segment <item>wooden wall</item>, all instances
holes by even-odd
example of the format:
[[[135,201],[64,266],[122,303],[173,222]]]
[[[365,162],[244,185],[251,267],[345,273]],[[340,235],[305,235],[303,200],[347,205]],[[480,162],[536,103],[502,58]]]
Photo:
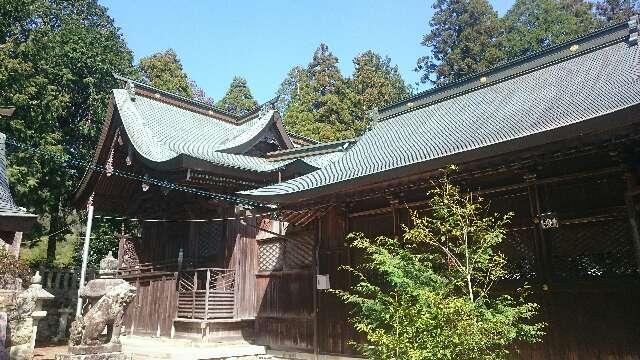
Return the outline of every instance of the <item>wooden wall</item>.
[[[274,242],[262,240],[261,245],[270,249],[265,253],[264,247],[262,255],[263,268],[256,274],[257,313],[255,323],[256,344],[268,344],[272,349],[287,350],[304,350],[313,349],[314,320],[313,315],[313,295],[315,278],[312,270],[313,254],[313,248],[315,241],[315,226],[299,229],[287,228],[286,237],[292,240],[273,247]]]
[[[257,231],[254,227],[244,225],[238,220],[228,219],[220,222],[144,222],[141,239],[132,239],[136,261],[140,263],[147,263],[158,265],[154,270],[141,274],[131,273],[122,277],[138,288],[136,298],[124,314],[128,332],[133,328],[133,334],[156,334],[159,326],[161,336],[170,336],[172,322],[177,316],[177,294],[176,273],[176,265],[164,266],[169,263],[177,263],[181,248],[185,259],[195,259],[198,267],[214,267],[236,269],[234,318],[254,318],[256,311],[256,280],[257,262],[256,257],[257,247],[255,239]],[[249,225],[256,225],[256,220],[251,218],[246,220]],[[227,216],[235,217],[230,209]]]
[[[223,261],[222,262],[222,267],[236,270],[235,291],[235,318],[251,318],[255,317],[256,311],[256,281],[255,274],[257,271],[257,246],[255,238],[258,232],[255,227],[257,223],[256,218],[246,218],[246,225],[239,220],[225,220]],[[232,208],[226,212],[229,217],[233,217]]]
[[[125,279],[137,288],[137,293],[134,301],[130,304],[125,313],[124,322],[127,333],[138,335],[147,334],[156,335],[159,328],[161,336],[170,336],[172,323],[176,316],[177,308],[177,303],[176,280],[174,274],[166,274],[162,276],[149,276],[140,278],[129,277]]]
[[[503,182],[504,188],[489,191],[485,195],[491,203],[491,211],[514,212],[508,237],[502,250],[509,258],[509,274],[499,291],[509,293],[526,283],[531,285],[532,299],[541,305],[540,320],[548,324],[543,343],[518,346],[517,358],[526,359],[640,359],[640,280],[632,237],[632,231],[625,202],[626,187],[623,173],[619,171],[605,172],[553,179],[552,173],[526,184],[523,178]],[[257,342],[275,348],[314,351],[314,337],[312,285],[304,276],[293,277],[283,273],[258,275],[257,292],[264,293],[256,324]],[[353,212],[335,206],[318,220],[318,273],[330,275],[332,288],[347,289],[353,282],[339,267],[343,265],[354,265],[360,262],[358,253],[345,246],[345,235],[350,232],[362,232],[369,236],[398,236],[400,231],[399,223],[407,223],[407,211],[403,208]],[[318,291],[317,340],[320,354],[354,354],[347,342],[360,339],[346,321],[348,309],[329,293]],[[542,230],[535,220],[547,211],[553,211],[559,220],[559,228]],[[490,182],[476,187],[489,190]],[[412,208],[419,210],[423,203]],[[307,284],[307,291],[299,284]]]

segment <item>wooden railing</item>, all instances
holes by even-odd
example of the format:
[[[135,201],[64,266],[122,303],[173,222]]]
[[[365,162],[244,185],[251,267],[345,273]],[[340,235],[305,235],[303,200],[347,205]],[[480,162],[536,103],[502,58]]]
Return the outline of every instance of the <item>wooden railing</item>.
[[[235,298],[234,294],[235,282],[235,270],[230,269],[208,268],[200,268],[196,269],[179,271],[178,275],[178,318],[189,319],[200,319],[205,320],[219,318],[233,318],[235,309]]]
[[[157,276],[179,272],[184,268],[188,269],[199,268],[201,264],[201,262],[189,259],[185,259],[180,262],[173,260],[174,261],[158,262],[140,263],[133,266],[121,266],[118,270],[119,277],[126,278],[136,278],[150,276]]]

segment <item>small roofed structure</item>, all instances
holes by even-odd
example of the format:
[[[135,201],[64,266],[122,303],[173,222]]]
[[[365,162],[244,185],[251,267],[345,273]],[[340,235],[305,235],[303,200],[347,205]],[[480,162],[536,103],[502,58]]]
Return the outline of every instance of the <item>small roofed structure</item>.
[[[91,200],[97,217],[121,217],[136,224],[137,231],[121,235],[118,254],[118,276],[138,287],[137,305],[128,308],[124,320],[128,334],[155,334],[161,336],[200,336],[205,331],[209,340],[220,340],[219,336],[250,339],[256,312],[257,239],[269,239],[273,234],[260,230],[267,224],[281,232],[281,223],[267,218],[275,210],[272,206],[243,198],[235,192],[270,185],[315,171],[339,159],[354,140],[328,144],[311,144],[297,148],[284,128],[280,115],[269,102],[246,114],[233,114],[211,105],[184,98],[139,82],[121,78],[122,88],[114,89],[94,157],[77,190],[75,200],[78,209]]]
[[[37,216],[29,213],[23,208],[16,205],[11,194],[6,173],[7,169],[7,163],[5,149],[5,144],[6,136],[0,132],[0,238],[2,244],[14,255],[18,257],[23,233],[30,231],[36,220]]]

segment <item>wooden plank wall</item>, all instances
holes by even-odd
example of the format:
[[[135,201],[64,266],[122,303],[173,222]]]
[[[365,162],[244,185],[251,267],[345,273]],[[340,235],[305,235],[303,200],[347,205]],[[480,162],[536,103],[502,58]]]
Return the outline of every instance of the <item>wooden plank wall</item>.
[[[225,220],[224,250],[221,255],[223,256],[221,267],[236,270],[235,287],[235,318],[253,318],[256,314],[256,280],[255,275],[257,271],[257,245],[255,239],[258,231],[255,227],[257,223],[256,218],[247,218],[245,221],[247,225],[243,224],[239,219]],[[227,218],[235,217],[233,208],[226,210]]]
[[[313,348],[313,284],[314,278],[310,270],[293,270],[264,273],[258,273],[256,277],[257,283],[256,291],[260,299],[255,324],[256,343],[267,345],[274,349],[285,350],[307,350]]]
[[[564,359],[640,359],[640,284],[628,262],[633,255],[627,228],[630,223],[617,215],[623,203],[624,186],[620,186],[620,178],[607,177],[538,188],[542,203],[541,212],[555,209],[560,219],[561,230],[536,230],[532,215],[527,187],[491,194],[492,210],[516,212],[511,225],[518,231],[510,233],[508,254],[516,262],[510,282],[522,285],[525,281],[533,286],[532,299],[541,305],[540,320],[549,324],[543,343],[519,346],[518,358],[539,360]],[[277,348],[313,351],[313,322],[291,314],[314,313],[307,306],[312,303],[312,289],[306,296],[303,289],[298,287],[299,295],[291,301],[295,293],[291,288],[296,281],[284,276],[278,279],[272,273],[258,277],[258,291],[264,293],[256,324],[257,342]],[[330,275],[332,288],[346,288],[352,284],[348,275],[337,269],[342,265],[359,263],[358,253],[347,248],[344,239],[348,232],[362,232],[371,237],[380,235],[393,236],[399,230],[392,211],[371,215],[349,216],[343,209],[333,208],[321,218],[319,232],[319,273]],[[360,339],[346,321],[348,309],[331,294],[320,291],[318,301],[318,338],[319,352],[327,354],[354,354],[347,342]],[[624,263],[625,269],[612,268],[619,274],[591,275],[579,267],[572,273],[557,273],[563,264],[572,264],[581,259],[599,259],[610,252]],[[566,242],[572,242],[573,253],[565,254]],[[406,210],[400,208],[396,218],[406,219]],[[544,263],[551,268],[542,270],[542,257],[548,258]],[[562,192],[564,197],[560,200],[551,193]],[[624,258],[617,249],[623,249]],[[602,247],[598,243],[611,244]]]
[[[315,226],[296,228],[290,225],[286,232],[287,240],[281,239],[285,245],[279,250],[284,252],[280,254],[263,254],[266,258],[262,260],[270,263],[269,256],[280,258],[281,263],[272,269],[267,267],[260,270],[256,275],[256,287],[257,313],[255,323],[256,343],[268,345],[273,349],[286,350],[307,350],[313,348],[313,331],[314,327],[313,310],[313,292],[315,279],[312,268],[313,250],[317,230]]]
[[[176,278],[172,275],[164,275],[166,276],[139,278],[127,278],[126,280],[137,288],[137,294],[134,300],[128,307],[124,316],[124,322],[127,333],[141,335],[156,335],[159,328],[161,336],[170,336],[173,319],[176,317],[177,305]]]

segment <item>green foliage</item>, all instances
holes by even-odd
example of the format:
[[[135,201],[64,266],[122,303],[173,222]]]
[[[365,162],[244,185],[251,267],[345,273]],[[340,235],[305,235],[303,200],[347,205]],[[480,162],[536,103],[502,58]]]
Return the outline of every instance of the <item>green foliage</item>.
[[[430,49],[430,54],[419,58],[415,70],[421,74],[421,83],[441,83],[473,74],[490,67],[502,59],[502,55],[496,43],[500,28],[497,14],[487,0],[437,0],[433,5],[435,12],[429,23],[431,31],[423,37],[421,44]]]
[[[286,77],[282,82],[276,94],[277,99],[276,106],[279,112],[284,116],[286,116],[287,111],[292,100],[295,95],[300,96],[299,84],[304,81],[309,79],[305,68],[298,66],[294,66],[288,73]]]
[[[31,272],[29,268],[25,263],[18,259],[12,254],[3,246],[0,245],[0,284],[8,278],[18,278],[22,280],[23,287],[30,285]]]
[[[517,0],[502,20],[503,24],[503,30],[499,41],[500,47],[507,57],[511,58],[528,54],[571,39],[595,29],[601,25],[592,11],[592,4],[582,0]]]
[[[100,218],[94,218],[93,222],[88,261],[88,266],[97,269],[101,260],[111,251],[114,257],[118,255],[119,236],[123,231],[127,234],[134,234],[139,232],[139,223],[130,221]],[[75,243],[73,261],[74,267],[80,267],[82,263],[82,257],[84,242],[84,233],[78,242]]]
[[[361,234],[350,234],[351,246],[364,254],[360,266],[346,269],[355,276],[356,284],[350,291],[333,290],[343,301],[351,306],[350,320],[358,331],[367,336],[364,343],[355,345],[362,355],[373,360],[406,359],[506,359],[518,342],[539,342],[545,325],[534,321],[539,305],[506,295],[498,295],[490,291],[492,285],[504,275],[505,258],[495,249],[505,238],[505,228],[510,216],[489,215],[482,199],[472,194],[464,194],[445,177],[435,184],[435,189],[429,192],[429,211],[425,217],[413,211],[411,218],[414,225],[405,229],[405,235],[400,239],[381,237],[369,239]]]
[[[63,239],[59,240],[56,249],[54,264],[47,264],[47,237],[43,236],[37,239],[33,240],[29,246],[23,246],[20,253],[20,258],[25,264],[31,268],[36,268],[47,265],[49,267],[53,266],[55,268],[70,268],[74,266],[73,260],[76,255],[76,245],[79,240],[79,235],[73,234],[67,234]]]
[[[245,78],[235,76],[233,79],[225,95],[217,104],[217,106],[232,113],[241,115],[249,112],[257,107],[258,103],[253,97],[247,83]]]
[[[106,10],[94,0],[0,0],[0,94],[0,103],[17,106],[12,120],[0,122],[0,131],[23,143],[32,144],[41,149],[56,153],[62,157],[73,156],[89,159],[92,154],[111,89],[117,85],[111,73],[132,74],[132,54]],[[66,227],[75,181],[82,173],[84,169],[70,169],[59,159],[26,151],[11,153],[8,173],[18,203],[39,214],[50,214],[50,221],[47,227],[53,232]],[[47,257],[49,263],[54,261],[56,242],[64,237],[65,231],[49,238]]]
[[[298,68],[291,71],[285,83],[281,87],[281,91],[290,94],[290,102],[284,117],[284,122],[288,129],[295,133],[322,141],[330,141],[351,138],[360,134],[367,124],[358,116],[357,105],[357,97],[350,85],[348,80],[343,77],[337,65],[338,59],[330,51],[326,44],[321,44],[316,50],[310,63],[304,71]],[[290,91],[295,88],[295,92]]]
[[[601,20],[607,23],[617,23],[629,19],[630,17],[639,13],[639,4],[637,0],[603,0],[596,3],[595,8],[596,13]]]
[[[431,54],[418,58],[416,71],[420,73],[422,82],[441,83],[471,75],[491,67],[502,61],[529,54],[582,35],[605,24],[621,21],[638,12],[638,0],[601,0],[594,4],[585,0],[517,0],[504,16],[500,20],[487,0],[437,0],[434,5],[435,12],[429,23],[430,31],[424,36],[421,44],[429,48]]]
[[[366,112],[372,109],[382,107],[403,99],[411,94],[411,89],[406,85],[399,72],[398,67],[391,64],[391,60],[388,56],[384,58],[373,51],[369,50],[355,57],[353,61],[355,67],[351,85],[358,99],[358,106],[362,117],[365,117]]]
[[[191,98],[194,96],[192,85],[189,80],[176,53],[173,49],[168,49],[163,52],[156,53],[147,57],[140,59],[138,69],[144,80],[152,86],[184,97]]]

